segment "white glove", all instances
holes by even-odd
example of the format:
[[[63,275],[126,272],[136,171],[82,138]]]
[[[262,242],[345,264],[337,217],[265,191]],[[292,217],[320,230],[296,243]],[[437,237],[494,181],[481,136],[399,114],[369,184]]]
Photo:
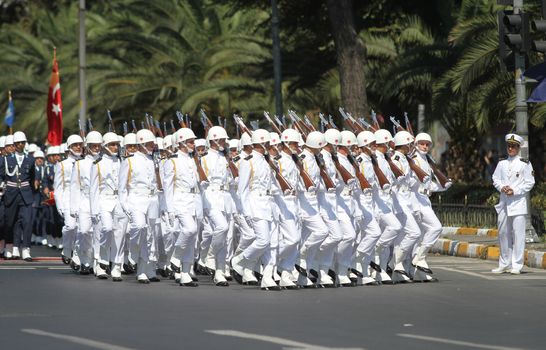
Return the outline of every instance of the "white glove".
[[[327,189],[327,192],[330,193],[335,193],[336,192],[336,188],[334,187]]]
[[[208,181],[202,181],[201,183],[200,181],[200,186],[204,189],[206,189],[208,187],[209,183]]]
[[[452,181],[448,181],[448,183],[447,181],[444,187],[446,190],[450,188],[453,184],[453,183]]]

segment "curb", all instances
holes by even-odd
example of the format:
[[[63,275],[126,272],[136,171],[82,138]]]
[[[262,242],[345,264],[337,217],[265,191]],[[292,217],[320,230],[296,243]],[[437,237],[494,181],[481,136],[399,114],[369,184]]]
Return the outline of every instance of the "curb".
[[[441,235],[443,236],[448,235],[474,235],[478,236],[497,237],[498,235],[498,229],[483,229],[464,227],[443,227]]]
[[[460,257],[477,258],[491,260],[498,260],[500,252],[500,249],[496,246],[483,244],[479,244],[440,238],[434,245],[431,250],[431,252],[440,254]],[[536,268],[546,269],[546,252],[525,249],[524,255],[525,257],[525,266]]]

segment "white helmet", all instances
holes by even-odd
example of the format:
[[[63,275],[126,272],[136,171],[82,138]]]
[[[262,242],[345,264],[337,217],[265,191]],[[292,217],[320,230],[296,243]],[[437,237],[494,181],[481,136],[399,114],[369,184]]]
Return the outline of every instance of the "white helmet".
[[[103,143],[103,139],[101,134],[97,131],[90,131],[87,135],[85,139],[85,141],[86,145],[93,144],[101,144]]]
[[[4,148],[5,147],[6,137],[7,136],[0,136],[0,148]]]
[[[60,146],[51,146],[47,148],[46,154],[47,156],[60,154]]]
[[[156,143],[158,147],[158,150],[163,150],[165,149],[164,144],[164,139],[160,137],[157,137],[156,139]]]
[[[124,136],[124,140],[123,142],[125,146],[130,145],[136,145],[137,143],[137,138],[135,133],[129,133]]]
[[[342,136],[340,131],[336,129],[329,129],[324,132],[324,137],[326,142],[335,146],[340,145],[340,144],[342,140]]]
[[[120,146],[124,146],[124,136],[118,135],[117,135],[119,143],[120,143]]]
[[[271,140],[271,136],[269,132],[267,130],[263,129],[258,129],[253,132],[251,138],[253,144],[260,144],[268,142],[272,141]]]
[[[67,143],[62,143],[60,146],[59,151],[60,149],[60,154],[62,154],[68,152],[68,148]]]
[[[5,146],[12,145],[13,145],[14,141],[13,139],[13,135],[7,135],[5,141]]]
[[[76,143],[83,143],[83,140],[81,136],[75,134],[68,136],[66,143],[66,148],[67,148]]]
[[[170,149],[172,147],[173,143],[173,135],[169,135],[171,134],[167,135],[163,138],[163,141],[165,149]]]
[[[314,131],[308,134],[305,145],[311,148],[322,148],[326,143],[324,135],[320,132],[318,131]]]
[[[301,136],[300,133],[296,130],[291,128],[287,128],[282,132],[281,137],[282,142],[298,142],[298,144],[301,140]]]
[[[37,151],[38,150],[39,150],[38,146],[36,144],[32,143],[33,144],[29,144],[28,148],[28,152],[31,153],[33,153]]]
[[[239,145],[239,140],[237,139],[231,139],[230,138],[229,143],[228,147],[231,148],[229,149],[236,148],[238,149]]]
[[[142,145],[149,142],[156,142],[156,139],[154,135],[150,130],[146,129],[141,129],[136,133],[137,144]]]
[[[413,142],[414,141],[414,137],[408,132],[404,130],[400,131],[395,134],[394,139],[395,146],[400,146],[409,144]]]
[[[196,139],[195,142],[195,147],[206,147],[206,140],[204,139]]]
[[[240,142],[241,146],[242,147],[252,145],[252,140],[250,135],[246,132],[244,132],[241,136]]]
[[[194,133],[192,129],[188,128],[181,128],[175,133],[176,137],[176,143],[180,143],[185,142],[190,139],[196,139],[196,135]]]
[[[376,144],[384,144],[389,142],[393,140],[391,133],[387,130],[383,129],[378,129],[380,130],[375,131],[374,135],[375,137]]]
[[[271,146],[280,144],[280,136],[275,132],[270,132],[270,144]]]
[[[45,158],[45,156],[43,152],[44,151],[38,150],[37,149],[34,153],[33,157],[36,158]]]
[[[228,137],[226,131],[223,127],[219,126],[214,126],[209,129],[207,136],[207,141],[217,140],[222,139],[227,139]]]
[[[27,139],[25,133],[21,131],[18,131],[13,134],[13,142],[27,142]]]
[[[431,143],[432,145],[432,140],[430,135],[427,133],[422,132],[422,133],[417,134],[415,138],[415,143],[419,142],[420,141],[427,141]]]
[[[366,130],[361,132],[357,135],[357,139],[358,145],[359,147],[363,147],[375,142],[375,136],[373,132]]]
[[[349,147],[357,145],[357,139],[354,133],[350,131],[346,130],[345,130],[340,133],[341,135],[341,141],[339,144],[342,146]],[[333,129],[328,129],[331,130]]]
[[[119,143],[120,141],[118,137],[119,136],[112,132],[107,132],[103,137],[103,145],[105,146],[111,143]]]

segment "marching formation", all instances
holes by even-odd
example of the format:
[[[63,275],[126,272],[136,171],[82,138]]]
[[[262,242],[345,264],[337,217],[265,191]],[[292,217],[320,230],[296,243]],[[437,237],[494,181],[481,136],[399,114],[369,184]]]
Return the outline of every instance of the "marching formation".
[[[452,183],[439,170],[429,154],[432,141],[428,134],[420,133],[414,137],[409,124],[404,128],[393,119],[398,130],[395,135],[341,111],[348,129],[339,131],[334,124],[321,117],[325,132],[317,131],[307,119],[303,121],[291,112],[292,128],[264,113],[274,132],[263,129],[250,130],[238,116],[234,116],[241,139],[229,138],[225,127],[213,125],[202,111],[207,138],[200,140],[181,118],[181,128],[159,138],[153,125],[123,136],[110,132],[91,131],[85,135],[70,135],[62,146],[50,146],[46,152],[25,150],[26,138],[22,131],[0,139],[1,160],[0,176],[5,188],[2,196],[3,226],[1,247],[5,258],[22,258],[31,262],[30,248],[33,232],[45,232],[61,251],[62,260],[78,273],[119,282],[133,274],[140,283],[147,284],[167,277],[186,287],[198,287],[198,275],[210,275],[215,286],[226,287],[233,278],[239,283],[271,290],[438,281],[427,263],[427,253],[439,237],[442,227],[432,208],[429,198],[432,192],[445,191]],[[31,218],[40,214],[42,221]]]

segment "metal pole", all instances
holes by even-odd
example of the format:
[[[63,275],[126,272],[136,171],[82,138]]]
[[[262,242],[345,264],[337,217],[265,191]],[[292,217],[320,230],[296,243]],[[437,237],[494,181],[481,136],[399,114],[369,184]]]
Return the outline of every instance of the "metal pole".
[[[516,133],[524,138],[524,143],[520,149],[520,156],[524,158],[529,158],[528,131],[528,110],[526,100],[526,93],[524,77],[522,75],[525,70],[525,56],[519,52],[514,50],[515,56],[515,81],[516,103],[515,111],[516,117]],[[526,242],[538,242],[538,236],[531,222],[531,216],[530,193],[527,193],[526,197],[527,205],[529,212],[526,216]],[[514,14],[519,14],[523,9],[523,0],[514,0],[513,6]]]
[[[423,104],[418,104],[418,115],[417,128],[418,132],[423,132],[425,128],[425,105]]]
[[[280,37],[279,39],[279,18],[278,11],[277,0],[271,0],[272,14],[272,31],[273,53],[274,79],[275,107],[275,111],[276,115],[280,116],[284,115],[283,114],[282,91],[281,62]]]
[[[79,117],[80,125],[85,125],[86,119],[87,100],[86,99],[86,81],[85,77],[86,63],[86,42],[85,19],[85,0],[79,0],[79,90],[80,104]]]

